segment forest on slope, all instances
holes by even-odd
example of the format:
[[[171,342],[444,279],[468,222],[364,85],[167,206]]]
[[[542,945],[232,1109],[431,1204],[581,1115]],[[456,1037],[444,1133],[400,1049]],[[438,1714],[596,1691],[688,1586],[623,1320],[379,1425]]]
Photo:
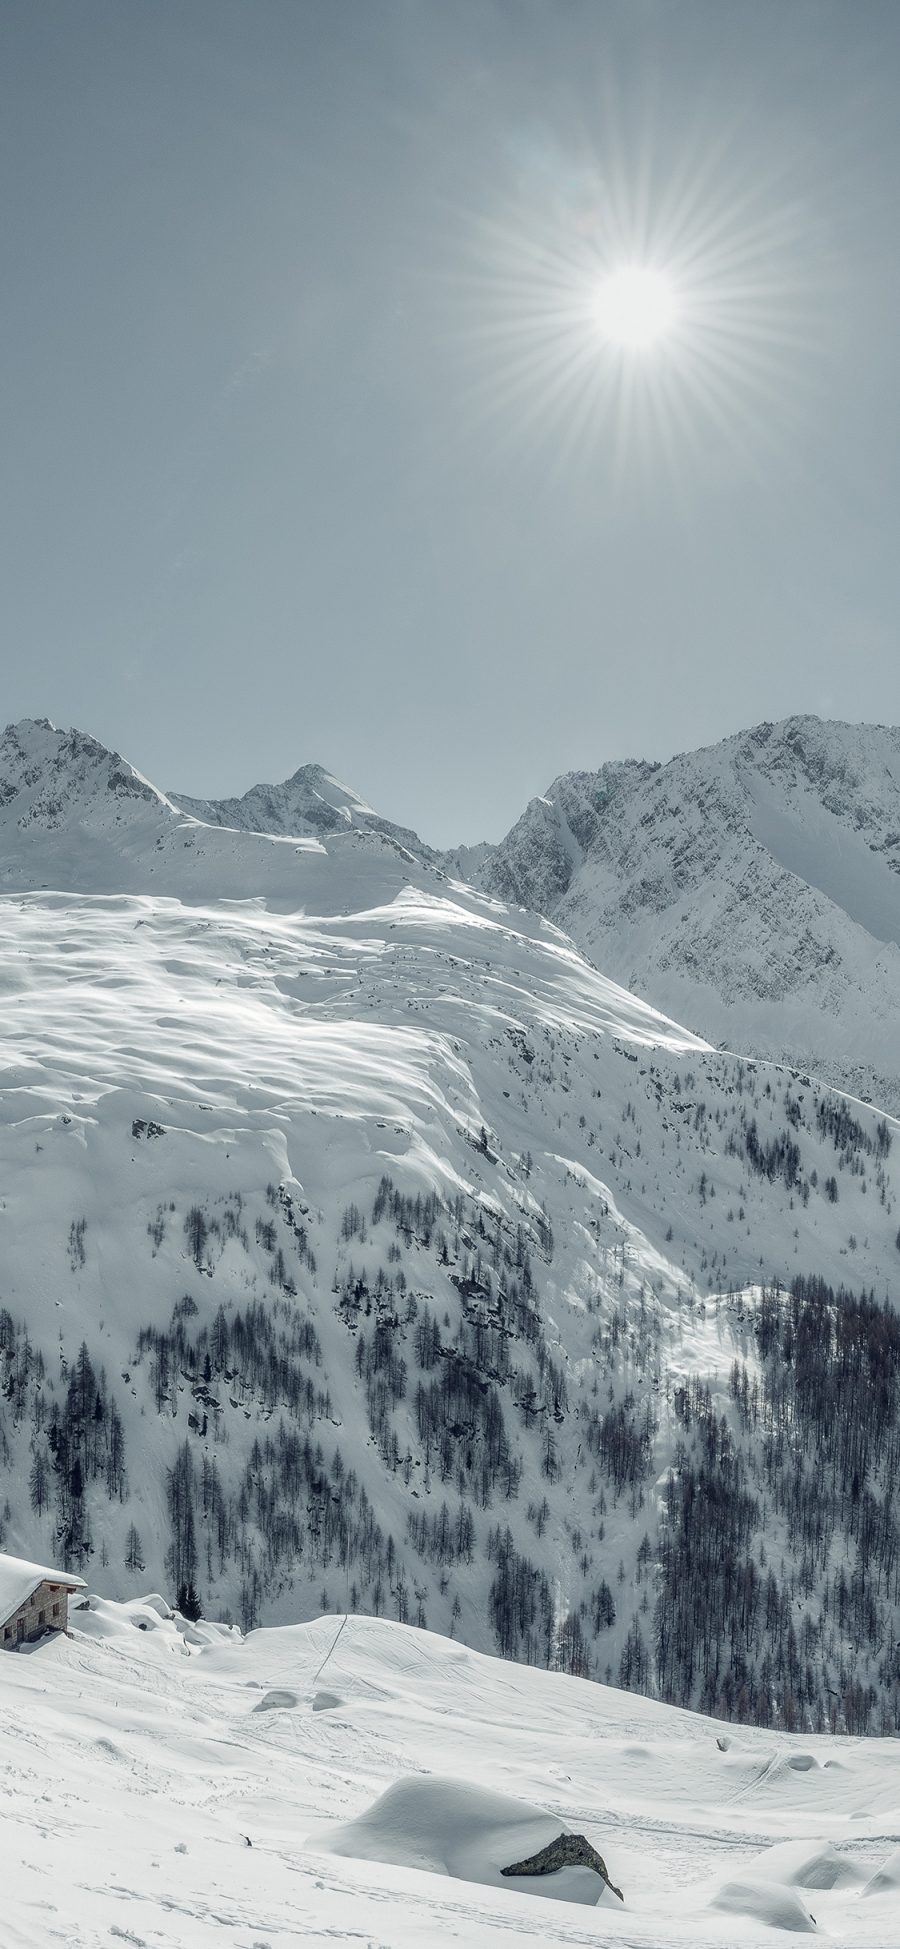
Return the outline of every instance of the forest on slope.
[[[898,1533],[890,1495],[897,1458],[897,1148],[892,1120],[799,1072],[719,1054],[598,974],[556,930],[446,879],[379,835],[352,831],[305,850],[201,828],[85,746],[61,750],[64,777],[24,784],[35,859],[89,883],[60,892],[24,887],[5,896],[1,977],[8,1025],[0,1147],[0,1512],[3,1547],[42,1559],[57,1555],[123,1597],[152,1580],[193,1607],[249,1625],[345,1608],[429,1626],[490,1650],[762,1723],[886,1731],[900,1724]],[[238,896],[201,897],[223,860]],[[14,857],[21,802],[7,796],[7,857]]]

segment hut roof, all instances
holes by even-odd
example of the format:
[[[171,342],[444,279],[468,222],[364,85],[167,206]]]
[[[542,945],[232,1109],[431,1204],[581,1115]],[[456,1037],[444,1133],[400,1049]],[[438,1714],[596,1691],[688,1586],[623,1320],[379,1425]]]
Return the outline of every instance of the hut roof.
[[[85,1588],[85,1583],[82,1578],[54,1568],[41,1566],[0,1552],[0,1627],[33,1595],[42,1582],[56,1583],[70,1590]]]

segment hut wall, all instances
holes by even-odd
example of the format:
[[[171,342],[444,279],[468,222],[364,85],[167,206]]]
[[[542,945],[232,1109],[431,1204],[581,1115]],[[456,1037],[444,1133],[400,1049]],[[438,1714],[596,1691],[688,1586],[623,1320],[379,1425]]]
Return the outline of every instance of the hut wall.
[[[0,1632],[0,1643],[5,1649],[14,1648],[18,1641],[29,1641],[40,1635],[45,1628],[66,1630],[68,1614],[68,1594],[65,1587],[43,1581],[29,1599],[8,1619]],[[19,1633],[18,1626],[20,1619],[24,1625],[23,1631]]]

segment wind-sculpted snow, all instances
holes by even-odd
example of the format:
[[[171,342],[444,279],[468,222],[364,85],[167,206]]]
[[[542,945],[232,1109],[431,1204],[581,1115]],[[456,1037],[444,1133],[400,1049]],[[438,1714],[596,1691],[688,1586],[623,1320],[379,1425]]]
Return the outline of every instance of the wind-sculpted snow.
[[[900,1328],[888,1302],[898,1261],[897,1148],[889,1119],[827,1091],[809,1075],[726,1058],[599,974],[553,926],[450,879],[376,834],[351,830],[304,846],[190,824],[152,789],[120,792],[112,755],[39,725],[24,736],[5,814],[7,857],[33,879],[28,833],[38,833],[52,887],[3,896],[0,962],[4,1031],[0,1134],[0,1502],[3,1550],[100,1576],[122,1598],[148,1578],[192,1609],[250,1625],[308,1617],[334,1605],[441,1629],[468,1643],[765,1724],[885,1732],[900,1726],[900,1555],[891,1486],[900,1462]],[[56,813],[38,777],[40,751],[54,773]]]
[[[329,1853],[447,1875],[461,1881],[503,1888],[509,1863],[515,1864],[559,1837],[560,1825],[551,1815],[506,1795],[499,1795],[471,1782],[440,1777],[424,1780],[420,1774],[397,1782],[360,1816],[317,1835],[314,1844]],[[513,1876],[511,1885],[524,1894],[593,1906],[617,1899],[596,1872],[583,1866],[568,1866],[545,1877]]]
[[[17,1949],[62,1939],[79,1949],[124,1943],[164,1949],[270,1949],[283,1942],[367,1943],[373,1949],[420,1949],[423,1943],[492,1949],[511,1944],[620,1944],[622,1949],[768,1949],[798,1930],[851,1949],[889,1949],[900,1942],[895,1835],[898,1743],[805,1739],[751,1729],[733,1739],[719,1723],[562,1675],[510,1667],[434,1635],[384,1621],[326,1616],[306,1625],[250,1633],[177,1617],[156,1595],[120,1606],[98,1596],[72,1614],[72,1634],[5,1661],[0,1739],[0,1846],[4,1863],[2,1941]],[[623,1892],[587,1909],[577,1896],[597,1894],[597,1877],[582,1869],[510,1884],[494,1867],[506,1852],[558,1831],[583,1831]],[[314,1710],[327,1685],[330,1705]]]

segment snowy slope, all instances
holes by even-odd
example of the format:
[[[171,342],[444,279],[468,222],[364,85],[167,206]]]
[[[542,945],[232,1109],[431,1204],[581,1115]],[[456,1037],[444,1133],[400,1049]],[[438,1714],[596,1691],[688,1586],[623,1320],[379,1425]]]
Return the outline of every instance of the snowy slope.
[[[662,765],[624,764],[563,776],[529,807],[500,846],[472,870],[472,877],[501,897],[543,911],[565,928],[597,965],[717,1043],[811,1068],[838,1085],[898,1109],[900,1092],[900,730],[798,718],[760,727]]]
[[[761,1949],[797,1932],[858,1949],[900,1944],[900,1867],[896,1839],[898,1743],[799,1738],[725,1726],[564,1676],[511,1668],[435,1636],[380,1621],[326,1617],[305,1626],[242,1634],[171,1617],[157,1598],[119,1606],[96,1597],[72,1616],[72,1635],[5,1662],[0,1748],[4,1942],[14,1949],[63,1938],[76,1949],[123,1942],[158,1949],[272,1949],[277,1942],[352,1942],[373,1949],[419,1949],[424,1942],[485,1949],[510,1943],[615,1944],[643,1949]],[[511,1886],[486,1875],[484,1858],[513,1861],[523,1831],[585,1833],[623,1893],[590,1908],[563,1875]],[[431,1824],[431,1808],[446,1812],[440,1831]]]
[[[809,1078],[725,1058],[599,974],[553,927],[450,880],[377,835],[350,831],[302,846],[195,825],[152,790],[120,792],[109,753],[41,727],[19,728],[4,812],[3,855],[21,888],[2,897],[3,1090],[0,1100],[0,1505],[10,1502],[0,1548],[101,1573],[112,1595],[194,1582],[207,1613],[253,1623],[306,1618],[337,1602],[450,1632],[472,1644],[767,1721],[880,1730],[900,1723],[898,1555],[891,1492],[900,1417],[900,1360],[878,1307],[857,1317],[850,1349],[837,1343],[840,1308],[818,1296],[816,1346],[832,1363],[816,1386],[840,1385],[851,1437],[824,1482],[805,1366],[805,1321],[770,1286],[809,1274],[884,1298],[896,1271],[898,1145],[879,1113],[835,1098]],[[690,1521],[695,1479],[726,1528]],[[886,1384],[876,1401],[863,1385],[873,1355]]]

